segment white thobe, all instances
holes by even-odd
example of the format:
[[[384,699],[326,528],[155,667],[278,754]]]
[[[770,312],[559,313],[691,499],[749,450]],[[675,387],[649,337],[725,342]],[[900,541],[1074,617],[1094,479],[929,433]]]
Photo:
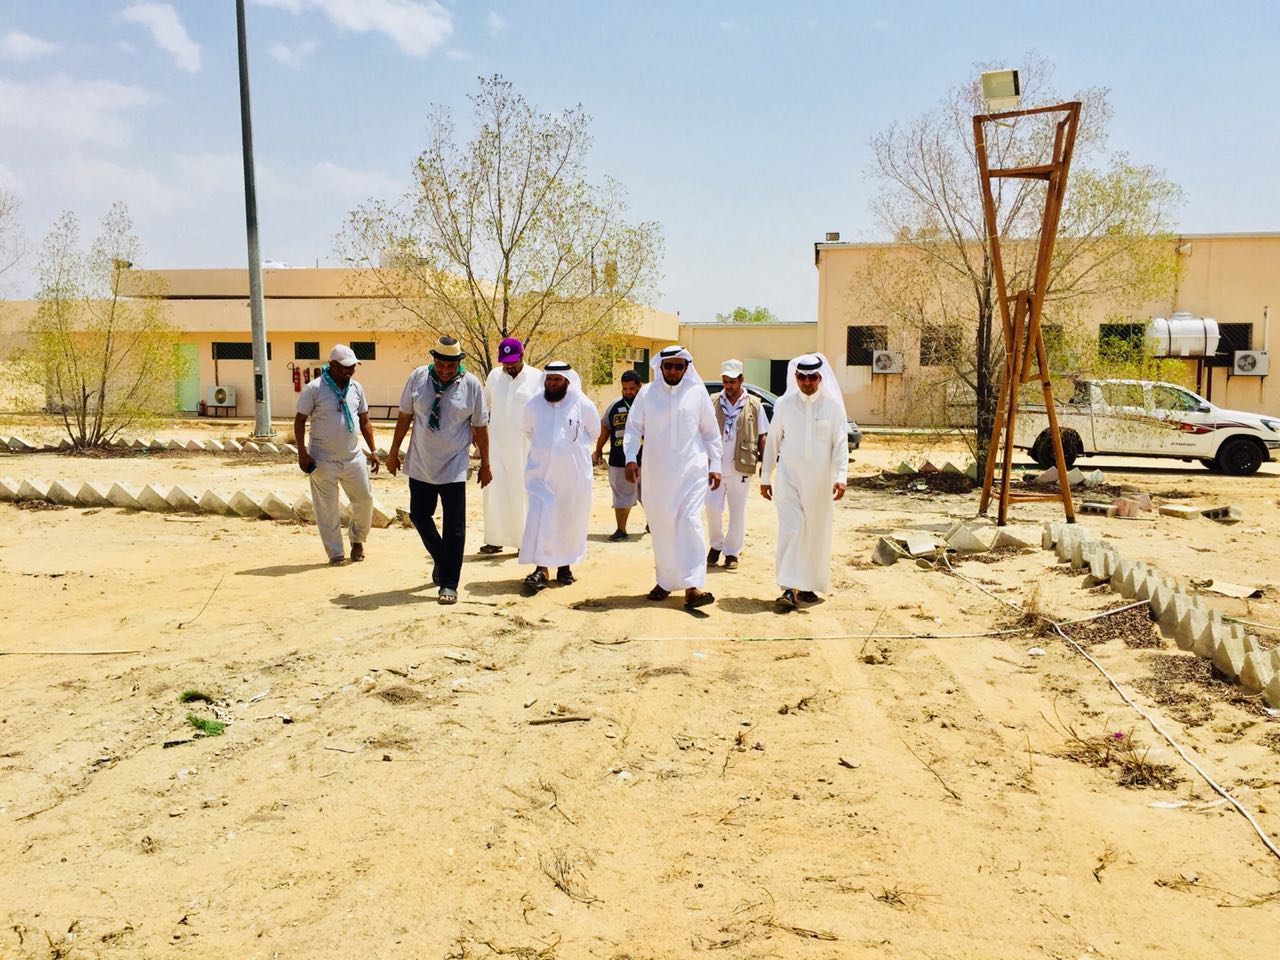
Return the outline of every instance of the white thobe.
[[[649,524],[658,586],[667,591],[702,587],[706,577],[706,552],[703,513],[708,487],[708,473],[719,468],[723,445],[711,401],[703,384],[682,382],[672,389],[661,377],[643,388],[632,405],[624,431],[624,447],[627,463],[636,462],[643,438],[642,484],[645,512]]]
[[[490,416],[488,427],[491,481],[482,492],[484,520],[484,543],[493,545],[518,544],[523,529],[526,504],[524,480],[524,468],[529,449],[523,430],[524,408],[531,398],[541,393],[543,380],[541,371],[527,364],[515,378],[509,376],[501,366],[494,367],[486,379],[485,390]]]
[[[844,406],[820,391],[811,397],[793,390],[776,403],[767,438],[760,483],[773,485],[773,498],[778,516],[776,543],[776,579],[783,588],[818,592],[830,589],[830,562],[834,513],[833,484],[847,481],[847,430]]]
[[[523,433],[529,448],[523,481],[527,494],[528,510],[520,540],[519,563],[555,568],[579,562],[585,554],[592,499],[592,452],[598,431],[599,414],[593,403],[578,391],[572,390],[560,401],[551,404],[540,393],[527,403],[522,417]]]

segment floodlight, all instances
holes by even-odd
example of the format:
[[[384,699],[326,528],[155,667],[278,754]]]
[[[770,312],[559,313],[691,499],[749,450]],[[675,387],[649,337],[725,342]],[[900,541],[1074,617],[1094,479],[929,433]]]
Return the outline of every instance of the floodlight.
[[[981,79],[983,96],[989,113],[996,113],[1019,109],[1020,101],[1020,89],[1019,74],[1016,69],[982,72]]]

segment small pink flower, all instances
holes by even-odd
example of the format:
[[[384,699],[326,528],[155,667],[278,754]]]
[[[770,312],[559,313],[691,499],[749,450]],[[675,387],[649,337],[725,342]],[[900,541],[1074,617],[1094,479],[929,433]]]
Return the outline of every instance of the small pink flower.
[[[1113,738],[1118,740],[1125,738],[1125,733],[1121,731],[1117,731],[1113,733]]]

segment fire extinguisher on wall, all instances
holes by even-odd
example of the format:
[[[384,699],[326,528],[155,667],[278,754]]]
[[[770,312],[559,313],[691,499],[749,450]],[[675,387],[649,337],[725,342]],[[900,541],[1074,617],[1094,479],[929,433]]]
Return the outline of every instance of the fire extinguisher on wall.
[[[287,365],[291,371],[294,393],[300,392],[302,387],[301,370],[297,365],[291,362]]]

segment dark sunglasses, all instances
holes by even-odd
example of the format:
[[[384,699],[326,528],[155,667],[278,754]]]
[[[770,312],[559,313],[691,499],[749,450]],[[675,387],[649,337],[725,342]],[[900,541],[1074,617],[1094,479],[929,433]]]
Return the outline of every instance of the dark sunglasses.
[[[821,374],[816,372],[812,373],[797,372],[796,376],[798,380],[815,380],[820,379]]]
[[[661,368],[665,370],[680,371],[687,369],[687,363],[683,361],[677,362],[665,362],[661,363]]]

